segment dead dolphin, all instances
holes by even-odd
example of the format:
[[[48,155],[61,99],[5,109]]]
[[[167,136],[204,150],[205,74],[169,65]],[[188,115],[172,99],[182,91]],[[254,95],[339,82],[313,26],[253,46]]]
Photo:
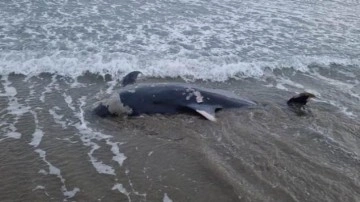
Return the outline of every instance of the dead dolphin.
[[[125,114],[131,116],[137,116],[143,114],[173,114],[190,112],[194,112],[202,116],[211,121],[216,121],[215,112],[220,109],[237,108],[242,108],[256,106],[256,102],[239,97],[226,91],[198,87],[194,85],[179,83],[159,83],[155,84],[138,84],[128,85],[109,98],[98,103],[94,109],[94,112],[98,115],[102,117],[113,115],[120,115]],[[288,101],[288,105],[296,103],[302,106],[306,104],[309,94],[300,94],[298,97],[294,97]],[[125,83],[134,83],[139,72],[132,72],[124,77]]]

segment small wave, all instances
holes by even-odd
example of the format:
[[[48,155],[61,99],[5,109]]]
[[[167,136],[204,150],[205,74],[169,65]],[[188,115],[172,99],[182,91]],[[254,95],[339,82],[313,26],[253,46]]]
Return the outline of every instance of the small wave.
[[[154,58],[142,56],[138,56],[122,53],[101,53],[79,52],[68,52],[60,51],[48,54],[13,51],[8,53],[0,53],[0,75],[6,75],[15,73],[33,76],[43,73],[52,73],[75,78],[88,72],[104,76],[108,74],[114,77],[121,77],[125,73],[136,70],[141,70],[147,77],[157,77],[161,78],[168,77],[173,78],[180,77],[186,80],[197,80],[224,81],[229,79],[252,78],[260,78],[264,76],[269,72],[277,70],[291,69],[295,71],[306,72],[310,71],[309,66],[314,64],[324,66],[329,66],[335,63],[343,66],[354,65],[359,66],[360,60],[356,59],[336,58],[324,56],[319,57],[297,56],[286,58],[276,61],[240,61],[235,58],[217,57],[204,57],[195,59],[185,58]]]

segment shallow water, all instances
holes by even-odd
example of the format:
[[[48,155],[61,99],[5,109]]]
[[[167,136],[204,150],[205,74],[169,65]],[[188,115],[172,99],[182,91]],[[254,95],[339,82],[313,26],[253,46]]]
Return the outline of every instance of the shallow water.
[[[259,201],[360,201],[360,121],[360,81],[360,5],[358,1],[329,0],[325,1],[276,0],[272,1],[164,0],[149,1],[77,0],[45,1],[33,0],[0,1],[0,201]],[[92,115],[91,110],[95,102],[120,89],[119,81],[127,72],[141,70],[144,77],[138,82],[189,82],[203,87],[226,90],[259,103],[259,107],[250,109],[224,110],[217,113],[218,122],[214,123],[197,116],[187,114],[144,116],[135,118],[117,117],[103,119]],[[315,94],[317,98],[310,102],[304,114],[296,113],[286,106],[286,99],[304,90]]]
[[[359,65],[360,27],[360,5],[358,1],[347,0],[311,1],[266,0],[248,1],[189,0],[171,1],[167,0],[135,1],[92,0],[88,1],[78,0],[44,1],[15,0],[0,2],[0,53],[1,75],[14,72],[33,75],[48,72],[74,77],[81,75],[86,71],[102,74],[121,75],[132,70],[140,70],[149,77],[178,77],[224,81],[230,78],[248,77],[257,78],[262,77],[266,68],[284,70],[291,68],[302,71],[307,71],[307,65],[314,63],[327,65],[333,63],[348,65]]]
[[[196,82],[200,86],[225,89],[260,102],[261,107],[253,109],[223,110],[217,113],[218,122],[214,123],[199,117],[185,114],[145,116],[134,118],[118,117],[102,119],[90,113],[93,103],[105,96],[107,90],[118,89],[118,84],[113,81],[104,81],[102,77],[89,74],[75,80],[57,75],[43,74],[36,77],[27,77],[20,75],[3,76],[1,82],[1,159],[1,201],[47,201],[51,200],[100,201],[157,201],[166,199],[176,201],[356,201],[360,199],[359,178],[360,155],[359,121],[346,113],[328,103],[319,101],[311,103],[305,116],[298,116],[285,105],[286,100],[291,94],[273,87],[264,87],[257,81],[249,79],[224,83]],[[168,80],[150,79],[142,82],[165,82]]]

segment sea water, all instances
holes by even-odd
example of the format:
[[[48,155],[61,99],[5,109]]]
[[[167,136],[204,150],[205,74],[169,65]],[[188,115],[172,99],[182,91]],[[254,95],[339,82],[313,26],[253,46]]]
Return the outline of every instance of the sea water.
[[[0,2],[0,201],[242,201],[360,201],[360,104],[360,2],[355,0],[303,1],[293,0],[257,1],[211,0],[152,0],[148,1],[82,0],[41,1],[14,0]],[[93,115],[91,110],[94,103],[121,88],[120,81],[125,74],[136,69],[144,74],[139,82],[185,82],[209,88],[223,89],[255,101],[265,107],[255,109],[219,111],[216,123],[188,114],[144,116],[133,118],[122,117],[102,119]],[[300,116],[286,107],[286,99],[304,90],[318,97],[308,104],[307,113]]]

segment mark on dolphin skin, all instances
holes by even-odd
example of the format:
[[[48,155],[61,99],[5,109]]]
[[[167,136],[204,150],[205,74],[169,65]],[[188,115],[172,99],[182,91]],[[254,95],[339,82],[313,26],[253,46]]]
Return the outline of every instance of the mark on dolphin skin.
[[[186,100],[190,100],[192,96],[195,96],[195,99],[197,103],[201,103],[204,102],[204,98],[199,91],[196,90],[192,88],[187,88],[186,91],[188,94],[186,98]]]
[[[186,100],[190,100],[191,96],[192,98],[192,93],[190,93],[186,96]]]
[[[193,94],[195,95],[197,103],[202,103],[204,98],[199,91],[194,91]]]

